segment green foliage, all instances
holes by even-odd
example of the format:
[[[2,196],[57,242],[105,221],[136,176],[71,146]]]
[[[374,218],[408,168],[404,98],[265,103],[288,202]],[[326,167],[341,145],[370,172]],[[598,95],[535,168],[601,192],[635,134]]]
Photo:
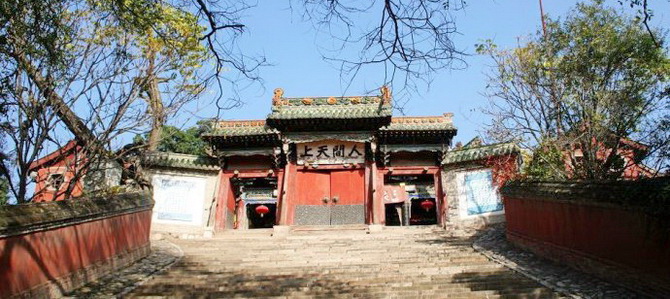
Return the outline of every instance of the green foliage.
[[[158,146],[158,151],[165,152],[170,152],[197,155],[204,155],[206,144],[200,137],[203,132],[202,127],[193,127],[183,130],[173,126],[163,126],[163,128],[160,142]],[[138,135],[136,135],[134,139],[135,143],[145,142],[146,138]]]
[[[0,205],[4,205],[8,203],[9,188],[8,181],[3,177],[4,178],[0,178]]]
[[[490,98],[503,101],[492,101],[491,113],[494,121],[489,131],[491,136],[519,140],[537,150],[535,162],[529,174],[545,177],[569,177],[585,179],[605,179],[619,177],[624,169],[623,161],[616,150],[622,146],[622,139],[634,139],[638,136],[651,136],[650,130],[657,130],[658,113],[669,99],[668,89],[670,85],[670,62],[666,49],[656,43],[664,44],[662,39],[655,40],[637,19],[603,6],[602,1],[594,1],[588,4],[581,3],[563,20],[548,20],[546,35],[539,31],[527,44],[512,50],[500,50],[489,40],[475,46],[479,54],[490,54],[497,65],[488,88]],[[568,167],[554,168],[562,158]],[[577,158],[569,156],[577,150],[584,155]],[[664,36],[655,31],[657,37]],[[637,156],[638,161],[645,156]],[[559,156],[562,151],[566,157]],[[559,176],[557,170],[564,172]]]
[[[173,6],[168,3],[149,0],[99,0],[94,2],[94,9],[113,13],[119,22],[101,30],[98,38],[104,40],[110,37],[114,37],[133,45],[139,51],[133,54],[136,59],[156,59],[159,68],[158,72],[170,80],[177,80],[175,86],[197,95],[205,88],[200,80],[194,75],[210,57],[207,49],[200,41],[206,28],[198,23],[197,16],[183,9]]]
[[[533,153],[529,163],[524,170],[524,175],[531,178],[543,180],[558,180],[565,179],[565,166],[564,157],[560,149],[554,146],[554,142],[547,141],[546,143],[537,147]]]

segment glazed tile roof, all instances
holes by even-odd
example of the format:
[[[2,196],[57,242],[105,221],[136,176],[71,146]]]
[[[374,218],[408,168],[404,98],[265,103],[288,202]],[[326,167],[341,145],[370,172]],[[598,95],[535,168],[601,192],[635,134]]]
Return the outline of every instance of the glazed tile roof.
[[[277,135],[279,131],[268,126],[264,120],[243,120],[239,121],[224,121],[214,122],[210,131],[203,134],[203,137],[223,137],[248,136]]]
[[[449,164],[465,162],[475,161],[487,158],[488,157],[506,155],[520,152],[520,148],[514,143],[500,143],[496,144],[458,149],[446,153],[444,158],[441,164]]]
[[[371,118],[386,118],[392,115],[391,97],[390,90],[386,87],[381,87],[381,95],[377,96],[330,97],[313,97],[291,98],[283,97],[283,90],[280,88],[275,89],[272,105],[272,110],[267,120],[317,119],[342,119]]]
[[[393,117],[390,124],[381,128],[379,130],[383,132],[394,131],[449,131],[456,130],[456,128],[453,124],[451,113],[447,113],[442,116],[420,117]]]
[[[151,153],[147,153],[142,159],[142,164],[150,167],[153,166],[171,168],[176,168],[196,170],[214,171],[218,171],[220,168],[217,160],[213,158],[194,155],[162,152],[155,152]]]
[[[308,119],[312,118],[323,119],[345,119],[368,118],[390,117],[392,113],[392,108],[390,104],[385,102],[379,96],[364,96],[360,97],[329,97],[307,98],[282,98],[273,105],[271,113],[267,119],[285,120],[294,119]]]

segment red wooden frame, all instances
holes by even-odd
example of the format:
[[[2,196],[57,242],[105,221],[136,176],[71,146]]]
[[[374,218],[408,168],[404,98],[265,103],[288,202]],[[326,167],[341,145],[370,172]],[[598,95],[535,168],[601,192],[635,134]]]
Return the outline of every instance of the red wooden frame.
[[[434,183],[436,192],[437,216],[438,225],[443,225],[446,215],[446,208],[448,204],[443,191],[442,180],[442,169],[438,166],[401,166],[397,167],[384,167],[378,169],[376,189],[374,201],[376,219],[380,219],[380,222],[374,224],[385,224],[385,209],[383,201],[381,197],[382,193],[381,191],[384,187],[384,179],[386,175],[433,175]]]
[[[384,176],[389,175],[433,175],[436,192],[436,197],[438,224],[442,225],[445,220],[447,203],[442,184],[442,169],[438,166],[411,166],[389,167],[377,167],[376,163],[368,160],[365,164],[339,165],[325,165],[311,166],[298,165],[293,161],[289,161],[283,169],[273,169],[271,174],[268,169],[229,169],[220,171],[220,184],[217,202],[215,230],[221,230],[226,229],[226,209],[234,213],[235,200],[230,179],[235,177],[244,178],[277,177],[278,203],[276,213],[278,225],[292,225],[294,217],[294,206],[297,193],[296,176],[298,171],[307,170],[341,170],[364,169],[364,190],[365,222],[371,224],[385,224],[385,209],[382,197],[382,191],[384,187]]]
[[[277,178],[278,198],[278,205],[280,205],[282,195],[281,186],[283,186],[284,170],[278,169],[243,169],[241,170],[221,170],[219,173],[219,188],[217,196],[217,200],[215,216],[215,230],[219,231],[227,229],[226,224],[227,210],[233,213],[238,213],[235,210],[235,200],[234,191],[230,180],[233,178]],[[277,220],[281,216],[280,209],[277,209]],[[273,170],[272,174],[268,170]]]

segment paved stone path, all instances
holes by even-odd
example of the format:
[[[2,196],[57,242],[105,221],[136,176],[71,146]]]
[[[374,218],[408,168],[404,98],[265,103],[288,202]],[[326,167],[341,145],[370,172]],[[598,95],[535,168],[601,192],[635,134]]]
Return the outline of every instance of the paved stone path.
[[[567,266],[557,264],[515,247],[505,239],[505,223],[495,225],[479,234],[474,242],[473,247],[491,259],[527,276],[555,290],[574,298],[633,298],[658,297],[652,294],[646,296],[620,286],[612,284],[590,275],[573,269]]]
[[[181,297],[185,298],[272,297],[297,298],[330,297],[395,298],[551,298],[560,296],[547,288],[487,258],[472,248],[472,237],[458,237],[436,227],[389,229],[368,235],[364,230],[293,232],[286,236],[270,236],[271,231],[237,232],[225,233],[212,239],[186,240],[174,240],[184,253],[184,257],[166,271],[140,285],[124,297],[135,298]]]
[[[183,253],[179,247],[172,243],[166,240],[157,240],[152,242],[151,246],[152,252],[149,256],[117,272],[91,283],[68,294],[67,298],[113,298],[122,297],[139,285],[151,279],[152,276],[166,270],[171,265],[181,258]]]

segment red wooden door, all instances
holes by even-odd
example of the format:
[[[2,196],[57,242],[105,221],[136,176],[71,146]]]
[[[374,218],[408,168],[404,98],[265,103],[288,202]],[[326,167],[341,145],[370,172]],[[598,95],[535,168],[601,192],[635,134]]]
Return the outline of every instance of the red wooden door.
[[[330,173],[322,171],[298,171],[296,177],[296,191],[297,195],[296,202],[297,205],[324,205],[323,198],[330,198]]]
[[[331,213],[331,219],[330,224],[334,225],[343,224],[363,224],[365,221],[365,202],[364,169],[355,169],[353,170],[340,170],[332,171],[330,177]]]
[[[338,198],[335,203],[341,205],[364,204],[364,172],[363,168],[358,170],[340,170],[332,171],[330,177],[330,192],[331,198]]]
[[[364,169],[356,170],[310,171],[298,171],[296,177],[296,196],[294,206],[294,225],[319,225],[364,223],[364,205],[365,201],[364,184]]]
[[[296,196],[294,206],[294,225],[330,225],[330,173],[325,171],[298,171],[296,175],[295,185],[296,191]]]

